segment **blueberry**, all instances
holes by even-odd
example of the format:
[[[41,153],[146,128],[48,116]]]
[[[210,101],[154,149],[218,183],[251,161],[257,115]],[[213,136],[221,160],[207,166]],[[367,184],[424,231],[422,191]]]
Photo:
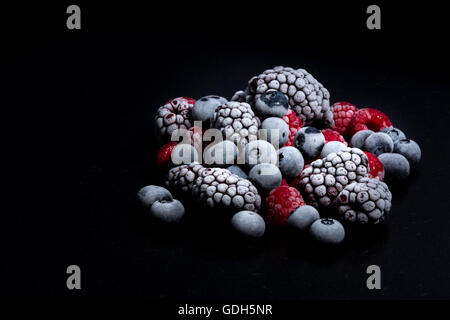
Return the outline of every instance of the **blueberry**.
[[[202,121],[204,125],[209,126],[210,121],[217,107],[227,102],[227,99],[219,96],[213,95],[208,95],[197,100],[194,105],[192,109],[192,116],[194,120]]]
[[[347,146],[341,142],[337,141],[331,141],[327,143],[326,143],[322,149],[321,153],[320,154],[320,158],[325,158],[328,154],[332,153],[336,153],[336,154],[345,149],[347,149]]]
[[[415,141],[408,139],[401,139],[394,144],[394,152],[402,155],[409,161],[410,165],[415,165],[420,161],[421,157],[421,150],[419,146]]]
[[[408,177],[410,172],[410,166],[408,161],[403,155],[396,153],[385,153],[378,156],[378,158],[383,165],[385,170],[385,176],[390,177],[397,179],[404,179]]]
[[[350,144],[350,146],[356,148],[363,149],[364,144],[366,139],[372,134],[375,132],[371,130],[362,130],[357,132],[356,132],[351,139]]]
[[[155,201],[151,207],[150,211],[150,215],[155,218],[163,222],[167,223],[180,222],[185,212],[183,204],[179,200],[174,199],[170,200],[159,200]]]
[[[277,149],[285,145],[289,137],[289,127],[285,121],[280,118],[274,117],[269,117],[263,121],[261,126],[260,133],[260,140],[263,135],[269,143],[270,142]]]
[[[267,163],[263,163],[254,166],[249,173],[249,180],[257,187],[259,191],[263,191],[268,192],[277,187],[281,184],[282,176],[280,171],[278,167],[272,164]]]
[[[265,117],[283,117],[287,112],[289,107],[287,97],[280,92],[273,90],[265,93],[261,95],[256,99],[255,104],[255,110],[260,116]]]
[[[227,166],[227,171],[228,169],[231,173],[236,175],[242,178],[247,179],[248,179],[248,175],[247,174],[242,168],[237,165],[232,165],[228,167]]]
[[[239,211],[232,217],[231,222],[232,228],[241,234],[249,237],[254,238],[262,237],[265,231],[265,223],[263,218],[258,214],[254,212],[250,211]]]
[[[320,219],[313,222],[310,228],[311,235],[315,238],[318,242],[326,244],[337,244],[343,241],[345,236],[345,232],[344,228],[341,223],[334,219],[326,218],[324,219]]]
[[[308,205],[304,205],[297,208],[289,217],[287,221],[287,225],[291,226],[300,230],[304,231],[310,227],[312,223],[320,218],[319,212],[313,207]]]
[[[162,187],[154,185],[150,185],[144,187],[140,189],[137,196],[140,201],[144,206],[149,207],[156,201],[159,200],[172,200],[172,196],[170,192],[166,189]]]
[[[377,132],[372,134],[365,140],[364,147],[365,150],[377,156],[383,153],[389,153],[393,152],[393,149],[394,145],[392,140],[390,136],[387,134],[383,132]]]
[[[238,153],[238,147],[232,142],[228,140],[225,140],[211,145],[208,145],[203,152],[203,158],[204,162],[208,165],[212,165],[221,166],[235,164],[237,159]]]
[[[382,132],[383,132],[389,135],[395,144],[398,141],[404,139],[406,139],[406,135],[399,129],[392,127],[387,127],[389,128],[384,128],[379,131]]]
[[[302,155],[300,151],[294,147],[290,146],[282,148],[278,150],[278,161],[279,161],[278,165],[280,170],[282,174],[285,178],[290,179],[297,177],[303,169],[304,165],[304,160]]]
[[[302,154],[305,158],[309,160],[314,159],[318,157],[325,143],[325,138],[321,131],[313,127],[302,127],[297,133],[294,139],[295,147],[300,150]]]
[[[268,142],[264,140],[255,140],[257,141],[252,141],[245,145],[244,152],[243,156],[244,156],[243,162],[250,168],[257,164],[264,163],[268,163],[275,164],[277,163],[278,155],[276,150],[273,145]]]

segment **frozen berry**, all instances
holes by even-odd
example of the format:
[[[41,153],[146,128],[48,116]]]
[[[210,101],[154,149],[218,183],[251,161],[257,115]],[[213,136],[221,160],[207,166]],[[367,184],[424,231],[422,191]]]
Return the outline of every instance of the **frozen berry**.
[[[171,155],[173,150],[176,146],[178,142],[170,142],[161,147],[157,152],[157,157],[156,161],[158,168],[164,171],[166,171],[170,169],[171,165]]]
[[[233,142],[226,140],[217,143],[208,145],[205,149],[203,153],[203,159],[205,164],[210,165],[215,165],[220,167],[235,164],[237,159],[238,153],[238,148]]]
[[[418,164],[421,158],[421,150],[419,146],[415,141],[408,139],[402,139],[398,141],[397,141],[394,146],[394,152],[402,155],[409,161],[412,166]]]
[[[299,149],[304,157],[308,160],[314,159],[318,157],[325,143],[325,138],[321,131],[313,127],[302,127],[297,133],[295,137],[295,147]]]
[[[356,106],[348,102],[342,101],[344,102],[339,102],[335,103],[331,106],[331,110],[333,114],[335,125],[333,129],[338,132],[342,135],[346,136],[350,134],[350,127],[351,121],[354,115],[358,110]]]
[[[385,174],[384,167],[380,160],[373,154],[369,152],[364,152],[366,155],[368,159],[369,163],[368,167],[369,167],[368,173],[368,177],[371,178],[377,178],[381,181],[385,180],[384,179]]]
[[[404,179],[408,177],[410,172],[410,166],[408,161],[403,155],[395,153],[385,153],[378,156],[378,158],[383,165],[385,172],[386,176],[391,178],[398,179]]]
[[[395,144],[398,140],[405,139],[406,139],[406,135],[399,129],[393,127],[390,127],[382,129],[380,131],[385,133],[389,135]]]
[[[186,97],[180,97],[168,101],[165,105],[159,108],[155,117],[155,123],[157,131],[157,136],[158,140],[163,142],[167,142],[171,141],[171,137],[173,132],[178,129],[183,129],[187,130],[191,128],[192,125],[191,110],[196,100]]]
[[[392,140],[390,136],[388,134],[381,132],[377,132],[372,134],[365,140],[364,147],[365,150],[377,156],[378,156],[383,153],[391,153],[393,150],[394,145]]]
[[[343,241],[345,237],[345,232],[344,228],[341,223],[334,219],[326,218],[324,219],[320,219],[313,222],[310,228],[311,235],[315,238],[318,242],[326,244],[337,244]]]
[[[320,154],[320,158],[325,158],[328,154],[332,153],[336,153],[336,154],[348,148],[347,147],[345,144],[344,144],[338,141],[331,141],[327,143],[326,143],[322,149],[321,153]]]
[[[292,179],[298,176],[301,172],[303,168],[304,164],[304,160],[302,155],[300,151],[294,147],[288,146],[289,147],[284,147],[278,150],[278,165],[281,172],[284,177],[288,179]]]
[[[183,216],[184,216],[185,210],[183,205],[180,201],[175,199],[169,200],[158,200],[153,203],[150,210],[150,215],[165,223],[175,223],[180,222]]]
[[[226,98],[215,95],[208,95],[197,100],[194,105],[192,109],[192,115],[193,119],[198,121],[202,121],[204,126],[209,127],[211,119],[212,118],[217,107],[227,102]]]
[[[320,219],[320,215],[316,208],[309,205],[304,205],[297,208],[289,217],[286,224],[302,231],[304,231],[308,229],[314,221]]]
[[[346,146],[347,146],[347,143],[343,136],[338,132],[330,129],[323,129],[321,131],[324,136],[325,140],[325,144],[332,141],[338,141],[342,143]]]
[[[140,201],[144,206],[149,207],[156,201],[159,200],[172,200],[172,196],[170,192],[166,189],[162,187],[154,185],[150,185],[144,187],[140,189],[137,196]]]
[[[261,128],[259,131],[259,138],[267,141],[271,143],[277,149],[285,145],[289,137],[289,126],[280,118],[274,117],[270,117],[265,119],[262,123]]]
[[[266,200],[266,213],[265,218],[268,223],[275,225],[284,225],[288,219],[290,214],[296,209],[301,206],[305,204],[301,195],[298,190],[292,187],[284,186],[279,186],[271,191]]]
[[[258,214],[252,211],[245,211],[247,210],[238,212],[232,217],[231,222],[232,228],[241,234],[253,238],[257,238],[262,237],[265,231],[265,223],[263,218]]]
[[[276,164],[278,156],[276,150],[273,145],[268,142],[264,140],[257,140],[249,143],[245,146],[244,151],[244,163],[250,168],[257,164],[263,163],[267,163]]]
[[[228,169],[231,173],[236,175],[244,179],[248,179],[248,175],[247,174],[242,168],[237,165],[232,165],[228,167],[227,166],[227,171]]]
[[[281,185],[282,176],[280,171],[278,167],[272,164],[266,163],[262,163],[257,165],[256,165],[250,170],[249,175],[249,180],[257,187],[260,192],[265,191],[263,192],[268,192],[277,187]]]
[[[352,136],[352,137],[350,141],[350,146],[354,148],[356,148],[363,149],[365,141],[370,135],[374,133],[374,131],[370,130],[362,130],[357,132]]]
[[[369,129],[373,131],[377,132],[384,128],[393,126],[387,115],[378,110],[369,108],[365,108],[357,111],[354,116],[351,122],[351,134],[354,134],[359,131]]]
[[[192,145],[188,144],[177,144],[173,150],[171,154],[171,161],[174,166],[177,166],[183,164],[189,164],[193,162],[197,162],[199,158],[198,152],[197,151]]]
[[[282,117],[282,120],[286,122],[288,124],[289,128],[289,136],[287,141],[285,145],[283,146],[294,146],[294,140],[295,136],[298,131],[302,126],[302,122],[295,112],[293,110],[289,110],[286,114],[286,115]]]
[[[273,90],[274,91],[269,91],[261,95],[256,99],[255,104],[255,110],[257,114],[263,118],[268,117],[283,117],[287,112],[289,108],[288,101],[286,96],[280,92]]]

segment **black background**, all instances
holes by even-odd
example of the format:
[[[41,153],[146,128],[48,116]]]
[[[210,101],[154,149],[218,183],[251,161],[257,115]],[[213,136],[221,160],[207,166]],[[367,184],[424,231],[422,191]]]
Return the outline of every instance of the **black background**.
[[[0,294],[7,296],[57,296],[146,297],[162,302],[251,300],[280,301],[306,299],[446,299],[450,297],[448,164],[449,78],[446,18],[444,8],[431,2],[422,5],[405,2],[395,6],[378,2],[382,11],[382,29],[370,31],[365,28],[367,3],[345,4],[326,4],[235,2],[200,4],[164,3],[158,8],[124,2],[93,5],[81,1],[82,29],[70,31],[65,26],[67,3],[6,6],[2,8],[1,110],[2,172],[2,282]],[[153,225],[135,199],[139,187],[162,182],[154,164],[155,150],[152,119],[157,107],[172,97],[217,94],[230,98],[235,90],[242,89],[250,77],[276,65],[306,68],[331,91],[331,102],[347,100],[359,106],[378,108],[389,115],[393,123],[422,146],[423,159],[418,170],[405,182],[393,186],[393,211],[385,228],[349,235],[344,245],[332,250],[317,247],[301,237],[282,230],[270,230],[260,243],[249,244],[233,239],[221,220],[207,218],[211,213],[195,216],[197,208],[188,206],[189,219],[180,228],[168,229]],[[82,291],[68,291],[65,285],[67,265],[78,264],[82,270]],[[366,287],[366,267],[372,264],[380,265],[382,272],[382,291],[369,291]]]

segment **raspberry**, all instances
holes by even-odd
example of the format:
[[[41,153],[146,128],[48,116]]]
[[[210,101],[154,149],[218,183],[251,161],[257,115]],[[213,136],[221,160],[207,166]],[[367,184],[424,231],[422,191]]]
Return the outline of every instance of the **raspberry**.
[[[294,144],[294,139],[297,132],[302,126],[302,122],[300,118],[298,117],[294,111],[290,109],[286,114],[286,115],[282,117],[282,121],[283,120],[288,124],[289,128],[289,136],[288,140],[284,146],[293,146]]]
[[[357,111],[354,116],[351,122],[350,129],[352,135],[359,131],[368,129],[377,132],[384,128],[391,127],[392,124],[387,115],[376,109],[365,108]]]
[[[157,157],[156,162],[159,169],[166,171],[171,167],[171,155],[173,150],[176,146],[178,142],[169,142],[160,148],[157,152]]]
[[[283,178],[281,181],[280,187],[281,186],[289,186],[289,185],[286,179]]]
[[[321,131],[325,138],[325,144],[331,141],[336,141],[341,142],[347,146],[349,146],[348,145],[344,138],[339,132],[329,129],[323,129]]]
[[[356,106],[348,102],[342,101],[343,102],[338,102],[332,105],[331,108],[333,115],[335,125],[333,129],[342,135],[346,136],[350,134],[350,127],[351,121],[354,115],[358,110]]]
[[[369,162],[368,168],[369,166],[368,177],[371,178],[377,178],[381,181],[385,180],[384,179],[385,174],[384,167],[380,160],[373,154],[369,152],[364,152],[368,158]]]
[[[270,192],[266,199],[266,213],[265,218],[268,223],[281,226],[285,224],[291,213],[297,208],[305,204],[305,203],[299,191],[293,187],[285,186],[279,186]]]

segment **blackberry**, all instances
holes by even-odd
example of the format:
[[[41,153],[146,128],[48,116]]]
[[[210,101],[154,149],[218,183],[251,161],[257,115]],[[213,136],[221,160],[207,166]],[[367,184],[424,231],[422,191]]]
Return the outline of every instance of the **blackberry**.
[[[235,212],[243,210],[258,212],[261,205],[261,198],[256,188],[250,181],[233,174],[228,170],[220,168],[206,168],[203,170],[199,171],[198,177],[195,182],[192,188],[192,196],[205,207],[214,208],[232,208]]]
[[[191,192],[193,184],[198,176],[199,172],[205,168],[201,164],[197,162],[192,162],[194,163],[180,165],[170,169],[166,177],[165,186],[176,193],[181,194],[186,194]]]
[[[362,178],[367,177],[368,169],[368,158],[360,149],[354,148],[347,148],[338,153],[330,153],[324,158],[312,162],[310,166],[303,170],[298,183],[298,187],[307,203],[315,207],[327,207],[331,205],[339,193],[343,190],[345,186],[355,181],[359,181]]]
[[[330,108],[329,100],[330,96],[329,91],[310,74],[305,69],[295,69],[288,67],[277,66],[276,68],[266,70],[261,74],[250,79],[247,88],[243,91],[236,92],[232,98],[233,101],[244,101],[254,106],[256,100],[263,94],[271,90],[276,90],[286,95],[290,106],[297,114],[306,126],[313,124],[320,127],[330,128],[334,128],[333,114]]]
[[[241,148],[251,141],[257,140],[258,130],[261,124],[260,120],[254,113],[249,104],[231,101],[217,107],[211,121],[211,127],[219,129],[222,133],[224,138],[232,141]]]
[[[178,129],[184,129],[188,130],[192,127],[193,121],[191,115],[191,110],[193,107],[195,102],[192,98],[180,97],[168,101],[168,102],[159,108],[155,117],[155,121],[157,133],[157,137],[160,142],[165,143],[171,141],[171,137],[173,132]]]
[[[391,206],[392,195],[387,185],[377,179],[363,178],[358,182],[354,182],[346,186],[339,194],[336,203],[341,220],[363,224],[377,224],[385,220],[386,215],[390,212]]]

